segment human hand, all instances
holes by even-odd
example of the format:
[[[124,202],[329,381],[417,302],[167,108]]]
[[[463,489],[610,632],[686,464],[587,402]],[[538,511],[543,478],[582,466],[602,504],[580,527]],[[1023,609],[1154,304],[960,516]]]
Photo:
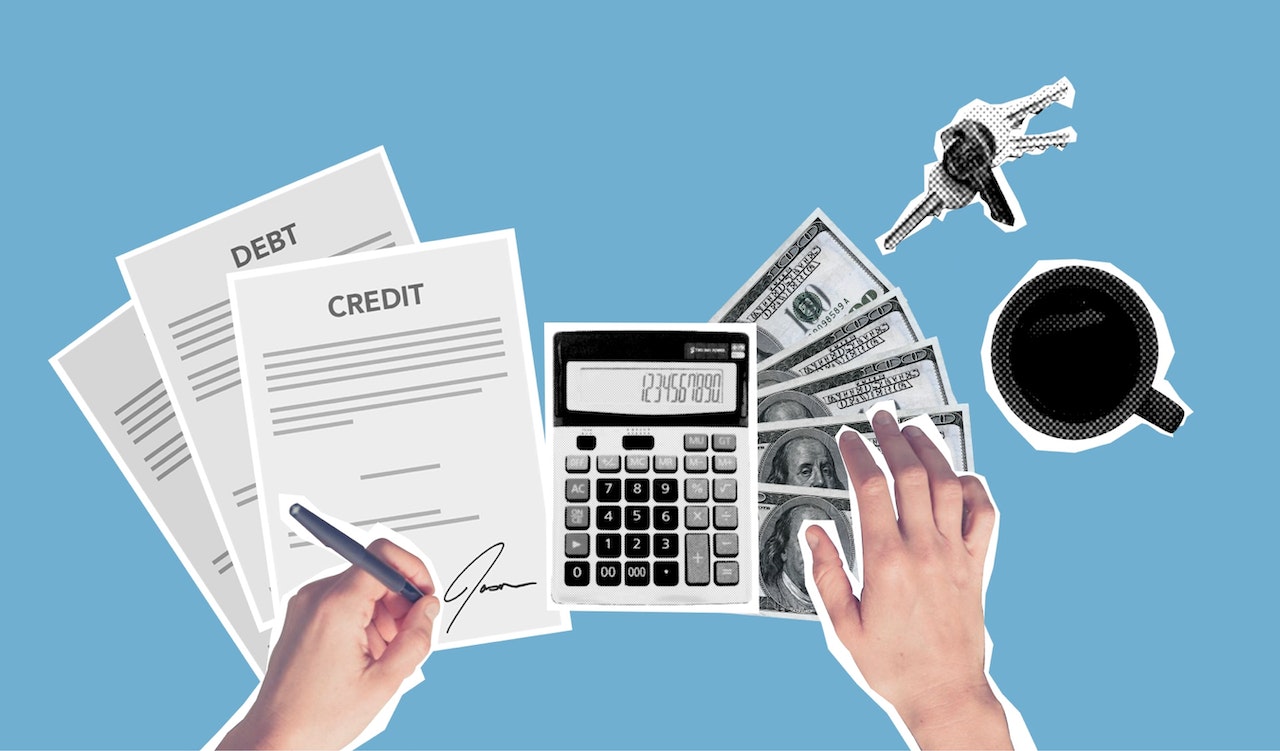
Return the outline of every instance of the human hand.
[[[403,682],[421,663],[431,650],[434,622],[441,606],[425,564],[413,554],[381,538],[367,549],[413,582],[425,595],[414,604],[388,589],[369,574],[353,565],[343,573],[307,584],[289,602],[281,635],[274,648],[256,700],[240,723],[223,738],[218,748],[339,748],[350,744],[393,697]]]
[[[985,560],[995,524],[995,510],[981,481],[971,476],[957,477],[940,451],[922,431],[911,425],[901,432],[890,413],[881,411],[872,420],[877,440],[894,481],[898,518],[886,479],[859,435],[846,430],[839,444],[856,498],[863,545],[863,586],[860,598],[855,596],[835,546],[820,527],[810,527],[805,534],[812,552],[814,584],[836,635],[853,660],[869,687],[892,705],[921,748],[1011,748],[1011,739],[1003,710],[986,677],[983,597]]]

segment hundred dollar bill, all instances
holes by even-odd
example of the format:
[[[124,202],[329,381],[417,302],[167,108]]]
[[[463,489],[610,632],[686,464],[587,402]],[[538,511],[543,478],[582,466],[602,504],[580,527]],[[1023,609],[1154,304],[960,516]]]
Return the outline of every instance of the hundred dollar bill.
[[[919,342],[923,338],[919,327],[901,290],[895,288],[883,297],[848,314],[826,331],[789,347],[758,364],[757,379],[761,388],[822,370],[860,363],[873,358],[879,352],[888,351]]]
[[[823,371],[758,390],[758,419],[759,423],[830,416],[851,417],[860,414],[865,408],[878,401],[892,399],[900,411],[916,411],[956,404],[936,337],[922,343],[881,353],[877,360],[837,369]]]
[[[762,360],[825,329],[844,315],[883,296],[891,287],[886,278],[818,208],[729,301],[713,317],[712,322],[744,322],[757,324],[758,359]]]
[[[803,558],[800,547],[799,534],[805,520],[834,520],[842,548],[853,573],[857,576],[857,560],[855,556],[856,533],[850,509],[850,497],[847,491],[763,484],[758,486],[758,516],[760,597],[759,608],[762,615],[769,615],[816,619],[816,611],[805,583]]]
[[[850,487],[847,471],[837,445],[836,436],[845,425],[868,438],[878,447],[871,423],[864,419],[821,418],[816,419],[773,422],[758,427],[757,439],[759,482],[764,483],[846,490]],[[939,431],[950,452],[952,464],[957,472],[973,472],[973,454],[968,405],[962,404],[921,412],[904,412],[897,414],[900,424],[924,413]]]

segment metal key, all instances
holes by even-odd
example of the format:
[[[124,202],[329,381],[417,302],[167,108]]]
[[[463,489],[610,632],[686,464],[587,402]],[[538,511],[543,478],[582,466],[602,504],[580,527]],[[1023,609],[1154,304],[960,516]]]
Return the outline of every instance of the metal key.
[[[1071,107],[1075,92],[1067,78],[1063,78],[1027,97],[996,105],[977,100],[960,109],[950,125],[939,132],[937,150],[940,160],[932,166],[926,178],[925,190],[894,227],[877,241],[883,253],[891,252],[905,239],[933,217],[941,217],[945,211],[966,206],[977,194],[987,207],[989,216],[993,221],[1017,229],[1021,220],[1002,188],[1003,176],[996,171],[1003,162],[1029,154],[1039,154],[1051,147],[1062,148],[1077,139],[1074,129],[1068,128],[1050,133],[1027,135],[1025,130],[1031,118],[1056,102]]]

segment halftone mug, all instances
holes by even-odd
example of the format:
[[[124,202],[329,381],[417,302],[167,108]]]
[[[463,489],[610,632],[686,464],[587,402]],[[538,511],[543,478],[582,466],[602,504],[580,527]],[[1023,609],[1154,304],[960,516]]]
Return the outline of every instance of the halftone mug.
[[[1164,432],[1173,434],[1186,418],[1184,406],[1164,391],[1173,391],[1162,379],[1172,356],[1172,347],[1162,315],[1139,285],[1108,264],[1074,261],[1040,262],[991,316],[983,349],[988,391],[1014,426],[1037,447],[1073,452],[1112,441],[1141,420]],[[1026,429],[1050,440],[1040,440]]]

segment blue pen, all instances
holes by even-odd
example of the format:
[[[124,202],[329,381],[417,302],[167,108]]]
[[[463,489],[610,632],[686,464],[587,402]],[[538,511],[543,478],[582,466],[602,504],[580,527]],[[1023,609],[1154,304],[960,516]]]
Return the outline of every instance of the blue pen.
[[[367,572],[393,592],[397,592],[411,602],[416,602],[424,595],[416,586],[393,568],[372,554],[356,541],[296,502],[290,508],[290,514],[322,543],[339,554],[349,562]]]

